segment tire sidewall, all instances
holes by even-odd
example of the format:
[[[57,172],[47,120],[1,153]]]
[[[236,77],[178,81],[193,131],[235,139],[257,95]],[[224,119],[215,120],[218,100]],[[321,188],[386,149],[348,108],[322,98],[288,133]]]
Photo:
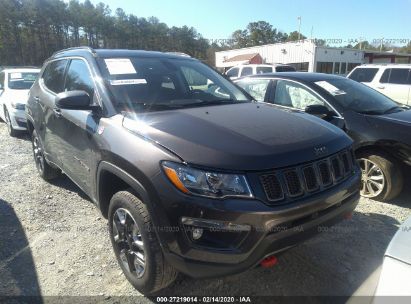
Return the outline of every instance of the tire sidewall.
[[[32,137],[32,150],[33,156],[37,171],[40,176],[40,177],[44,178],[44,173],[45,167],[44,169],[45,163],[44,154],[42,155],[43,159],[43,164],[44,162],[43,169],[43,170],[40,169],[37,163],[36,157],[34,153],[34,141],[36,137],[38,139],[38,143],[41,147],[42,150],[43,148],[42,143],[36,131],[37,130],[33,130]]]
[[[112,243],[112,246],[118,262],[124,274],[130,283],[139,291],[144,294],[150,293],[155,284],[156,265],[155,250],[152,245],[152,241],[157,242],[156,236],[153,234],[151,222],[148,223],[144,221],[143,217],[137,205],[133,202],[129,200],[127,196],[121,195],[121,191],[113,197],[110,203],[109,212],[109,229],[110,239]],[[114,240],[113,229],[113,218],[116,210],[120,208],[126,209],[132,216],[136,222],[140,230],[140,231],[144,245],[145,261],[145,271],[141,279],[134,276],[125,269],[119,256],[120,253]],[[145,208],[142,202],[141,205]]]
[[[403,185],[403,180],[402,171],[400,166],[396,160],[389,156],[381,153],[370,154],[362,155],[358,158],[363,158],[367,159],[372,162],[380,168],[383,174],[385,181],[384,188],[382,192],[378,195],[374,197],[370,197],[370,199],[377,200],[385,201],[390,200],[394,198],[401,192]]]
[[[15,130],[13,128],[11,121],[10,115],[7,109],[5,109],[5,117],[6,121],[5,121],[6,123],[9,135],[10,136],[15,136]]]

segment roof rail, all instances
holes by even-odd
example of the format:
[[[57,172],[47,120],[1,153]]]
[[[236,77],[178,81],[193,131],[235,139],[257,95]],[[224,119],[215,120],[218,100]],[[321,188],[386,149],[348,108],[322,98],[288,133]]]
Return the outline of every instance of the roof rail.
[[[73,47],[60,50],[53,53],[52,56],[57,55],[55,54],[61,53],[66,51],[75,50],[84,50],[88,51],[93,54],[97,53],[96,52],[94,49],[88,46],[80,46],[78,47]]]
[[[166,52],[164,53],[174,55],[188,57],[192,58],[191,57],[191,56],[185,53],[181,52]]]

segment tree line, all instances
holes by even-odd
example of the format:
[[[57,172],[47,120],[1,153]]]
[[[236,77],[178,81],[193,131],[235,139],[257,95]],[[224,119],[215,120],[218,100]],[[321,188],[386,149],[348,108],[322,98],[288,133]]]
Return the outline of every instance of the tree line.
[[[54,52],[65,48],[85,45],[97,48],[119,48],[166,51],[185,52],[197,58],[205,60],[207,55],[208,43],[193,27],[169,27],[154,17],[146,18],[140,18],[132,14],[126,14],[120,7],[113,12],[104,2],[94,5],[88,0],[81,2],[77,0],[71,0],[67,3],[61,0],[0,0],[0,65],[39,65]]]
[[[118,7],[114,12],[104,3],[93,4],[88,0],[81,2],[77,0],[71,0],[67,2],[60,0],[0,0],[0,65],[39,65],[56,51],[69,47],[82,46],[90,46],[96,48],[119,48],[179,52],[183,52],[214,66],[215,51],[290,41],[307,38],[295,31],[288,34],[281,31],[264,21],[251,22],[245,29],[236,30],[226,42],[214,42],[206,39],[192,27],[187,26],[177,27],[170,27],[155,17],[145,18],[130,14]],[[359,45],[346,47],[361,48],[374,48],[369,43],[363,43]],[[411,44],[398,50],[399,51],[411,51]],[[324,41],[316,39],[317,44],[325,45]]]

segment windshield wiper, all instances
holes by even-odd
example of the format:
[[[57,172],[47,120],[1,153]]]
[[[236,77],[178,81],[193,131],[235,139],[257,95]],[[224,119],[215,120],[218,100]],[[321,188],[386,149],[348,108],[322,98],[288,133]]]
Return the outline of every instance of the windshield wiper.
[[[368,110],[366,111],[358,111],[358,113],[368,115],[380,115],[384,114],[383,112],[379,111],[372,110]]]
[[[394,112],[391,112],[397,109],[401,110],[401,107],[397,106],[393,106],[395,107],[392,107],[383,112],[383,114],[387,114],[392,113]]]

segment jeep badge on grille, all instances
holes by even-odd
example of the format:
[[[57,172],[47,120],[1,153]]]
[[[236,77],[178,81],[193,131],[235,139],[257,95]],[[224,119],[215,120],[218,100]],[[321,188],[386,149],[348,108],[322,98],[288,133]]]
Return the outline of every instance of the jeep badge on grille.
[[[316,156],[320,156],[325,155],[328,151],[327,147],[325,146],[319,146],[321,147],[316,147],[314,148],[314,152]]]

